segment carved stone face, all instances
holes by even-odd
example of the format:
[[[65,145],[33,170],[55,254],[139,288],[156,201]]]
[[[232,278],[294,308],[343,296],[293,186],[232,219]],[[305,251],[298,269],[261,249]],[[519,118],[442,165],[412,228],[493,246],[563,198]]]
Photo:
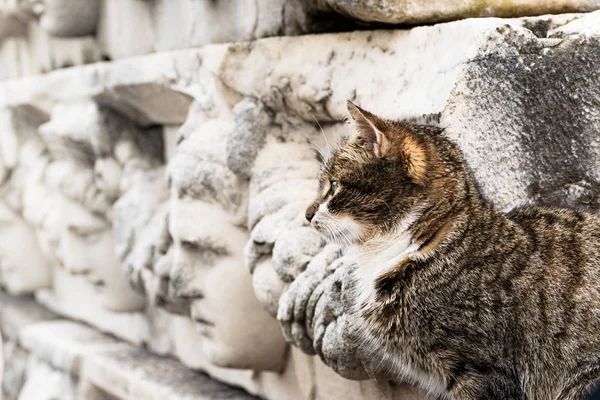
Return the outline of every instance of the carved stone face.
[[[170,231],[174,241],[174,258],[170,277],[173,295],[191,299],[191,317],[204,339],[203,348],[204,354],[212,364],[223,367],[262,370],[281,370],[284,361],[285,347],[277,322],[264,311],[253,293],[252,280],[243,262],[243,248],[248,238],[246,232],[229,222],[231,216],[219,205],[184,197],[172,198],[170,212]]]
[[[96,29],[99,11],[99,0],[28,0],[34,13],[39,17],[41,26],[45,30],[51,35],[59,37],[78,37],[93,34]]]
[[[0,268],[2,281],[7,290],[13,294],[19,294],[30,293],[36,290],[49,287],[51,282],[51,271],[38,245],[34,231],[22,218],[5,204],[0,201]],[[27,244],[27,250],[23,249],[23,244]]]
[[[56,253],[62,266],[65,270],[74,275],[82,275],[95,289],[102,300],[103,306],[110,311],[121,312],[133,312],[143,308],[144,298],[132,290],[122,273],[120,265],[114,252],[114,243],[110,225],[103,219],[93,214],[74,201],[62,196],[61,201],[62,205],[55,210],[62,215],[59,232],[59,241]]]

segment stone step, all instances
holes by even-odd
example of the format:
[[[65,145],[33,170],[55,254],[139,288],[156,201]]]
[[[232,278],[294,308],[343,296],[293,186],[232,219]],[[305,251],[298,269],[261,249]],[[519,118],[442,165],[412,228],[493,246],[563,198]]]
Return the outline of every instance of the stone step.
[[[20,373],[25,375],[20,399],[40,400],[53,398],[58,395],[65,400],[67,395],[82,400],[98,400],[104,397],[120,400],[156,399],[191,400],[226,399],[246,400],[257,399],[241,389],[235,388],[214,380],[204,373],[190,370],[171,358],[154,355],[145,350],[123,342],[80,323],[59,319],[41,307],[31,298],[15,298],[0,291],[0,307],[3,337],[10,346],[21,347],[20,357],[27,359],[28,368]],[[14,378],[24,360],[7,359],[8,376],[3,385],[16,385]],[[13,336],[18,331],[18,337]]]

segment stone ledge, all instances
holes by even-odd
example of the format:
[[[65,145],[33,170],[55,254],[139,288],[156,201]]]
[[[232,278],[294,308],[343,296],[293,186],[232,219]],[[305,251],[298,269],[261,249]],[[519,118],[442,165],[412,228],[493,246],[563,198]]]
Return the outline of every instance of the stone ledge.
[[[37,322],[46,321],[59,318],[57,315],[49,311],[35,302],[31,296],[11,296],[0,290],[0,329],[4,340],[18,341],[20,333],[24,328]]]
[[[86,358],[82,375],[84,379],[123,400],[135,400],[139,399],[156,400],[170,399],[175,400],[193,400],[224,399],[245,400],[258,399],[239,389],[233,388],[214,380],[204,373],[191,371],[172,359],[156,356],[137,348],[129,346],[127,348],[115,349],[96,354],[92,357]]]
[[[9,340],[14,335],[7,335],[11,331],[19,333],[19,341],[28,354],[29,358],[33,357],[38,365],[48,365],[35,370],[40,376],[47,373],[56,375],[56,382],[64,383],[69,380],[58,379],[60,374],[72,377],[72,380],[98,388],[120,400],[152,399],[161,400],[202,400],[222,398],[227,399],[257,399],[241,389],[235,388],[214,380],[204,373],[191,371],[173,359],[154,355],[143,349],[132,346],[77,322],[55,319],[56,316],[43,309],[30,298],[16,298],[0,292],[0,302],[2,306],[2,325],[3,335]]]
[[[391,24],[409,24],[414,25],[436,23],[470,18],[485,17],[517,17],[592,11],[600,9],[600,2],[596,1],[574,0],[566,0],[542,2],[535,0],[465,0],[449,2],[442,0],[371,0],[359,2],[344,0],[315,0],[321,8],[335,10],[340,13],[361,21],[380,22]]]

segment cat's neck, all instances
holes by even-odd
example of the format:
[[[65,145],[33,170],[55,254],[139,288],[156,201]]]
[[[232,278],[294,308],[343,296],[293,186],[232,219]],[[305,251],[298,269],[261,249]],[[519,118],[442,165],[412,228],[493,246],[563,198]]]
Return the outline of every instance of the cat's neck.
[[[401,221],[393,232],[386,235],[377,236],[362,244],[351,247],[348,251],[354,256],[357,261],[358,267],[355,272],[358,295],[357,304],[361,304],[369,298],[372,294],[373,284],[377,277],[389,270],[406,258],[417,253],[421,245],[413,241],[413,226],[422,216],[422,210],[411,213]]]
[[[392,268],[418,249],[418,247],[408,235],[389,242],[380,242],[351,247],[348,251],[355,257],[358,266],[354,272],[357,294],[357,305],[361,305],[371,297],[374,289],[374,283],[377,278]]]
[[[375,280],[379,277],[409,259],[427,264],[428,260],[455,259],[461,253],[468,251],[467,245],[462,239],[467,234],[468,226],[472,224],[477,225],[476,221],[485,213],[495,211],[480,201],[475,201],[467,207],[454,210],[433,221],[428,216],[426,210],[411,214],[409,218],[401,223],[399,228],[393,234],[382,237],[377,237],[362,244],[353,247],[349,250],[357,260],[358,267],[355,272],[357,295],[357,305],[361,305],[370,298],[373,293]]]

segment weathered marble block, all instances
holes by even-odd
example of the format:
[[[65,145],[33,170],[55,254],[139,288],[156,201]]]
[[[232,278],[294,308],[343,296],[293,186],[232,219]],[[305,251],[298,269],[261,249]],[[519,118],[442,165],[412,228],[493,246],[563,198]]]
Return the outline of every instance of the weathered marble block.
[[[362,1],[340,0],[313,0],[313,7],[323,10],[331,10],[361,21],[378,22],[393,24],[423,24],[477,17],[515,17],[576,12],[584,12],[596,10],[600,7],[600,3],[595,1],[565,0],[548,2],[532,0],[512,0],[508,1],[496,0],[465,0],[449,2],[442,0],[370,0]]]
[[[144,350],[119,341],[113,337],[105,335],[83,324],[59,319],[33,302],[32,298],[12,298],[0,292],[2,320],[1,330],[8,350],[7,367],[4,384],[5,399],[25,399],[38,400],[45,399],[114,400],[155,399],[172,399],[201,400],[219,397],[250,400],[255,398],[242,390],[225,385],[201,373],[193,372],[171,359],[153,355]]]
[[[5,43],[0,43],[0,79],[20,77],[65,67],[104,60],[118,59],[157,52],[196,47],[214,43],[239,42],[284,35],[288,36],[312,33],[350,31],[370,26],[374,28],[437,23],[475,17],[513,17],[594,11],[600,8],[600,1],[570,0],[540,1],[532,0],[465,0],[448,2],[443,0],[238,0],[151,0],[3,0],[0,4],[0,42],[6,37]]]
[[[172,356],[182,364],[266,398],[401,399],[424,398],[401,383],[389,383],[374,358],[355,341],[345,287],[354,262],[339,247],[328,245],[305,224],[304,211],[316,189],[315,149],[324,153],[346,130],[343,120],[348,99],[386,118],[408,118],[442,125],[463,150],[486,197],[503,210],[531,202],[564,204],[598,211],[599,99],[600,12],[518,19],[475,19],[405,30],[373,31],[277,38],[164,53],[59,71],[0,84],[0,108],[24,123],[39,151],[24,190],[22,215],[34,231],[40,251],[52,272],[52,282],[35,294],[38,301],[62,316],[82,321],[154,353]],[[150,393],[155,375],[122,363],[118,356],[105,354],[90,365],[89,391],[121,398],[128,384],[142,375],[140,393]],[[0,149],[25,146],[10,135],[0,135]],[[4,163],[15,169],[27,166],[26,161],[8,161],[10,152],[1,152]],[[14,110],[26,110],[42,117],[32,123]],[[79,364],[61,350],[68,366]],[[18,130],[20,124],[8,124],[8,130]]]

